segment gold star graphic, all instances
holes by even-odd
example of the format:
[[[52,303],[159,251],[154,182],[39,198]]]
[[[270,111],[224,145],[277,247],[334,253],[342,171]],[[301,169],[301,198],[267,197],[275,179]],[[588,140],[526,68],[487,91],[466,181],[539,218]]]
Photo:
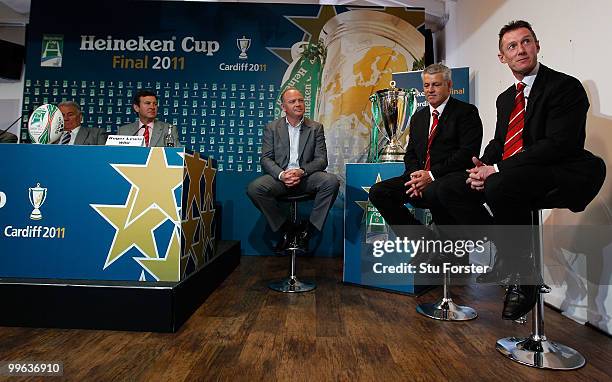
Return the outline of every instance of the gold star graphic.
[[[185,244],[183,250],[183,256],[187,256],[191,252],[194,241],[194,235],[198,225],[200,218],[193,218],[191,212],[189,212],[187,220],[182,220],[182,232],[185,239]]]
[[[209,159],[204,169],[205,187],[205,194],[204,198],[205,202],[205,207],[202,208],[210,210],[214,208],[214,204],[213,185],[214,179],[216,175],[217,169],[213,168],[213,163],[211,159]]]
[[[188,215],[191,211],[194,197],[195,198],[198,211],[202,208],[201,203],[201,196],[200,181],[207,163],[207,161],[201,158],[198,152],[197,152],[192,155],[186,153],[184,158],[187,169],[187,174],[189,178],[189,187],[187,199],[187,206],[183,206],[186,210]]]
[[[398,17],[406,21],[412,25],[416,28],[421,27],[425,22],[425,13],[422,8],[414,8],[392,7],[385,7],[384,12]]]
[[[367,205],[369,202],[369,200],[364,200],[366,201],[355,201],[355,203],[359,205],[364,211],[365,213],[367,206]],[[371,186],[362,186],[362,188],[368,195],[371,188]],[[378,173],[375,181],[374,184],[381,182],[381,177],[380,173]]]
[[[125,205],[121,206],[105,205],[91,205],[104,219],[116,229],[116,232],[109,250],[103,269],[105,269],[133,247],[135,247],[145,256],[151,258],[157,258],[158,254],[154,234],[155,229],[161,225],[167,218],[162,212],[157,209],[153,208],[146,210],[138,220],[128,224],[128,216],[135,200],[136,190],[133,186],[130,191]]]
[[[304,33],[303,37],[301,41],[318,42],[321,31],[326,22],[337,14],[334,6],[330,5],[324,5],[319,8],[319,12],[317,16],[285,16],[285,18],[301,29]],[[292,62],[291,51],[291,47],[267,47],[268,50],[274,54],[288,65]]]
[[[324,5],[319,8],[319,12],[317,16],[284,16],[290,21],[306,33],[301,41],[318,42],[319,40],[320,33],[326,23],[337,14],[334,5]]]
[[[178,228],[175,228],[171,237],[169,245],[164,258],[134,258],[140,265],[158,281],[180,281],[180,241],[178,233]]]
[[[172,220],[176,224],[179,220],[178,208],[173,191],[182,184],[183,174],[183,166],[169,166],[166,161],[165,150],[161,147],[150,148],[150,152],[145,165],[140,165],[116,164],[112,165],[118,172],[136,188],[136,199],[130,212],[128,218],[128,224],[137,219],[152,205],[156,206]]]
[[[370,7],[366,9],[387,13],[398,17],[406,21],[416,28],[418,28],[425,24],[425,13],[423,8],[415,7],[386,7]],[[347,7],[349,11],[356,10],[365,9],[362,7]]]
[[[192,249],[196,266],[199,269],[204,264],[205,260],[205,256],[204,254],[206,241],[204,234],[204,230],[202,226],[202,220],[200,220],[200,230],[198,236],[198,241],[192,245]]]
[[[183,279],[186,275],[186,269],[188,262],[189,257],[190,259],[190,255],[188,256],[181,256],[180,261],[180,271],[181,279]]]

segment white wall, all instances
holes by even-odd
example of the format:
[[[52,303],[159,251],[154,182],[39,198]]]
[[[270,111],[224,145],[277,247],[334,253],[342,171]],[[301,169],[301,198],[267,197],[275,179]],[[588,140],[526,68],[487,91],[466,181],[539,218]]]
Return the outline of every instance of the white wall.
[[[0,79],[0,131],[9,126],[13,121],[17,119],[20,113],[23,91],[23,80],[25,69],[22,73],[22,80],[10,80]],[[4,27],[0,26],[0,39],[18,44],[25,45],[25,27],[21,26],[14,26]],[[20,124],[17,124],[9,130],[15,135],[19,136],[19,130]],[[0,4],[0,11],[2,11],[3,4]]]
[[[495,124],[495,100],[498,94],[513,82],[513,78],[508,68],[499,63],[497,56],[498,31],[508,20],[525,19],[532,24],[541,45],[540,61],[548,66],[577,77],[586,88],[591,105],[588,115],[586,148],[605,159],[610,173],[612,168],[612,78],[610,66],[612,55],[609,43],[612,30],[609,18],[612,13],[612,2],[608,0],[540,0],[461,0],[447,2],[449,20],[440,41],[445,47],[446,63],[452,66],[470,66],[472,74],[471,89],[473,101],[479,108],[485,129],[484,145],[493,136]],[[563,251],[546,251],[547,281],[555,284],[554,290],[547,298],[547,302],[561,308],[565,313],[578,321],[588,321],[608,332],[612,332],[612,233],[609,228],[612,222],[612,182],[610,175],[596,199],[584,212],[577,214],[564,210],[554,210],[548,215],[547,224],[593,225],[603,232],[596,240],[592,240],[584,247],[584,230],[578,235],[578,227],[566,238]]]

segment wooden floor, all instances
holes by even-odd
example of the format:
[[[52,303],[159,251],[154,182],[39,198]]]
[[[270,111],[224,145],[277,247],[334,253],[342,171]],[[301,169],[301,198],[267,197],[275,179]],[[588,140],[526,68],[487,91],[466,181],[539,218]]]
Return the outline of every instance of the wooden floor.
[[[474,286],[455,289],[463,298],[456,297],[456,302],[468,303],[481,314],[476,320],[468,322],[441,322],[424,318],[415,312],[416,301],[429,301],[439,296],[439,289],[419,298],[341,284],[342,259],[298,258],[299,274],[314,279],[319,287],[313,292],[295,295],[282,294],[267,289],[267,280],[287,274],[287,257],[243,257],[241,265],[194,314],[178,333],[170,334],[103,331],[17,328],[0,328],[0,361],[18,360],[59,361],[64,362],[64,379],[75,381],[206,381],[210,380],[287,381],[496,381],[610,381],[612,372],[612,340],[599,332],[571,321],[553,310],[546,309],[546,331],[549,337],[580,350],[587,359],[587,365],[581,370],[565,372],[532,369],[507,360],[495,350],[495,341],[500,337],[528,334],[530,325],[522,326],[500,320],[502,288],[492,286]]]

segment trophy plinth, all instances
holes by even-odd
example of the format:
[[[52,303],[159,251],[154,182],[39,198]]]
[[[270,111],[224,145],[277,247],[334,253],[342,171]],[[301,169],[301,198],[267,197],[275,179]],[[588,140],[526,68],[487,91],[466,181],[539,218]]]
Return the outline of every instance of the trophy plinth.
[[[398,141],[393,139],[388,145],[384,147],[380,154],[379,159],[382,162],[402,162],[404,158],[405,152],[404,148],[400,145]]]

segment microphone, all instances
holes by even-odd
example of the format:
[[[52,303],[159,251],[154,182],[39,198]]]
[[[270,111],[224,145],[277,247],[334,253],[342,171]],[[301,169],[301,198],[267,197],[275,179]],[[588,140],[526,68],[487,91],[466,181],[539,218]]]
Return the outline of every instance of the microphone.
[[[0,135],[5,133],[12,127],[21,120],[23,119],[23,114],[21,114],[17,119],[6,128],[1,131],[0,134]]]
[[[24,117],[24,115],[30,116],[34,110],[30,110],[29,113],[25,114],[22,113],[16,120],[7,127],[0,131],[0,137],[4,137],[5,135],[9,138],[12,134],[13,136],[15,135],[9,132],[8,132],[14,125],[21,121]],[[14,139],[10,139],[4,138],[5,142],[11,143],[13,140],[15,144],[16,143],[20,140],[19,139],[16,135]]]
[[[174,138],[172,134],[173,128],[175,128],[175,126],[171,124],[168,125],[168,130],[164,137],[164,142],[166,147],[175,147],[176,145],[175,139]]]

